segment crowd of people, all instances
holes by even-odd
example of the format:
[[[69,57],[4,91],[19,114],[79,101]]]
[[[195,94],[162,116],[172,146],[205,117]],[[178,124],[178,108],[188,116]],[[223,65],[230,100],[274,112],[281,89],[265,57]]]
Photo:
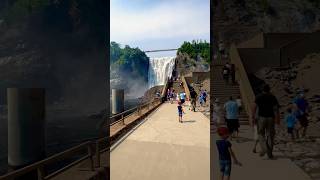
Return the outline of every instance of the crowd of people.
[[[207,102],[208,94],[206,89],[200,89],[199,96],[198,95],[198,94],[194,88],[190,86],[189,88],[190,92],[190,99],[187,99],[186,93],[182,90],[180,92],[176,91],[173,87],[172,84],[167,90],[166,101],[172,103],[170,104],[174,104],[175,102],[179,105],[177,106],[178,110],[179,122],[183,123],[182,118],[183,114],[185,113],[183,109],[183,106],[189,106],[189,110],[196,112],[197,110],[197,100],[199,104],[201,108],[202,107],[206,106]],[[179,86],[179,87],[184,90],[182,81],[181,83],[180,81]],[[187,100],[190,100],[187,105],[186,102]]]
[[[263,158],[266,154],[269,159],[274,159],[273,153],[274,141],[276,133],[275,127],[281,123],[280,118],[280,106],[278,100],[271,92],[269,85],[265,84],[262,89],[262,93],[256,96],[251,116],[252,120],[254,145],[253,146],[253,153],[257,153],[257,145],[260,144],[260,150],[259,155]],[[242,103],[239,96],[235,101],[232,96],[223,106],[225,112],[224,114],[218,99],[215,100],[213,110],[215,121],[218,127],[218,134],[220,138],[216,142],[217,147],[219,154],[220,167],[221,175],[221,179],[230,178],[231,168],[231,157],[236,164],[241,165],[241,164],[237,159],[231,148],[231,142],[227,139],[231,139],[238,136],[240,126],[238,116],[242,108]],[[303,91],[298,91],[297,95],[287,109],[283,122],[286,126],[286,130],[289,138],[293,141],[297,138],[306,136],[308,124],[308,113],[310,108]]]

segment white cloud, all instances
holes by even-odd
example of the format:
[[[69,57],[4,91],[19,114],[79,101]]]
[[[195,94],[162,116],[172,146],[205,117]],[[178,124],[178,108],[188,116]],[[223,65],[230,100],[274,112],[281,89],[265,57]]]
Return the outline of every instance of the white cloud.
[[[121,43],[125,43],[145,40],[178,38],[195,37],[202,37],[210,34],[210,13],[209,0],[201,0],[204,1],[209,1],[205,4],[201,4],[200,1],[192,1],[188,2],[182,1],[167,1],[148,9],[138,9],[134,11],[127,11],[128,7],[113,6],[111,1],[110,24],[111,31],[110,34],[111,41],[116,41]]]

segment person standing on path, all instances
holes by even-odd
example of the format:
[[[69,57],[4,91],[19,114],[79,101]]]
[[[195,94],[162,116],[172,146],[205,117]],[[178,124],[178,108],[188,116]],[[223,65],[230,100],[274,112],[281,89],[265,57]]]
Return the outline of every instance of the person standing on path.
[[[179,100],[178,105],[177,107],[178,109],[179,122],[182,123],[183,123],[182,118],[182,116],[184,112],[181,102]]]
[[[231,139],[233,137],[235,137],[234,134],[236,131],[237,133],[236,137],[237,136],[238,137],[239,130],[238,130],[240,126],[238,116],[239,114],[238,109],[238,105],[236,101],[234,101],[232,96],[230,96],[229,100],[225,103],[224,108],[226,112],[226,120],[227,126],[231,135]]]
[[[272,154],[274,142],[275,130],[275,123],[279,125],[280,122],[279,105],[278,101],[274,95],[270,92],[270,88],[269,85],[264,85],[262,94],[261,94],[256,97],[255,102],[253,109],[253,113],[251,117],[255,117],[255,113],[257,108],[258,108],[258,116],[257,120],[253,124],[257,123],[258,127],[259,141],[261,148],[260,157],[264,156],[267,152],[269,159],[273,159],[273,154]]]

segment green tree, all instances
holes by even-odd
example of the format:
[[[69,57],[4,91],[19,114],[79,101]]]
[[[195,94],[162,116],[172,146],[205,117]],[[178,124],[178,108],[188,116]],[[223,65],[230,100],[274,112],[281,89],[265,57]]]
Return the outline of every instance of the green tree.
[[[135,78],[142,78],[146,81],[147,81],[149,64],[149,59],[143,51],[142,51],[138,48],[132,48],[126,44],[124,48],[121,48],[119,44],[115,42],[111,42],[110,45],[110,56],[111,68],[116,68],[120,73],[124,73],[128,76]]]
[[[192,40],[191,43],[185,41],[178,50],[177,53],[184,53],[186,54],[193,59],[197,59],[197,57],[199,54],[201,58],[205,59],[205,61],[210,62],[210,44],[205,41],[199,40],[201,41]]]

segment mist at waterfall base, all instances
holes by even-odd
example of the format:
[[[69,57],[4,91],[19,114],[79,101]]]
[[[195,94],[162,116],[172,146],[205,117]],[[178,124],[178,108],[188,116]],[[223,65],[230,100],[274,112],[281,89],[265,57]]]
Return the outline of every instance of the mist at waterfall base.
[[[167,78],[167,77],[171,77],[172,73],[174,67],[175,57],[157,57],[153,58],[149,58],[149,67],[147,71],[145,72],[148,72],[148,81],[146,84],[142,79],[132,78],[131,78],[127,76],[125,78],[126,86],[128,87],[125,91],[125,96],[124,109],[127,110],[134,107],[138,105],[139,101],[139,99],[137,98],[143,97],[146,91],[151,88],[155,86],[162,85],[164,85]],[[112,102],[111,97],[112,95],[110,93],[110,107],[111,107]],[[111,85],[111,89],[114,88],[118,88],[115,86]],[[110,113],[112,110],[110,109]]]

